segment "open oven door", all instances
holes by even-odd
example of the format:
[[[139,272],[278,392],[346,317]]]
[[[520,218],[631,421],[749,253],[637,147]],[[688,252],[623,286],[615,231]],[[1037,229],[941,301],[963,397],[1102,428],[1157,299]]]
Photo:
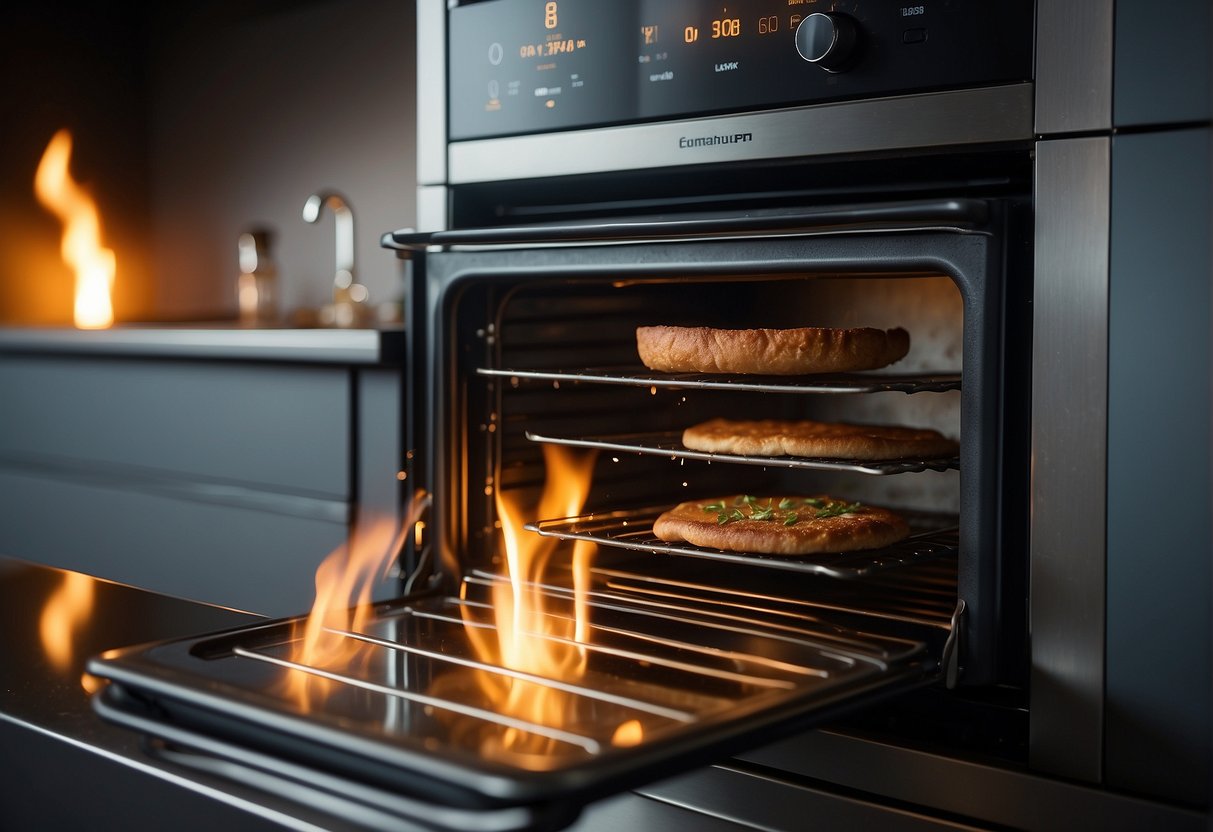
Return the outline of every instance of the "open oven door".
[[[303,621],[284,620],[224,633],[109,652],[91,662],[88,671],[111,681],[94,702],[102,717],[145,734],[149,752],[186,767],[220,774],[372,829],[399,829],[402,823],[459,830],[558,829],[572,822],[583,805],[604,796],[693,769],[896,693],[939,680],[954,655],[963,605],[948,615],[933,596],[955,576],[947,557],[866,582],[863,614],[847,610],[846,592],[833,591],[828,599],[780,597],[730,581],[727,591],[714,586],[711,573],[679,571],[677,580],[629,570],[625,561],[598,566],[589,598],[595,635],[591,644],[558,644],[560,660],[584,660],[584,671],[573,681],[481,662],[472,642],[486,623],[474,612],[493,594],[496,576],[469,574],[457,595],[431,595],[378,605],[358,629],[336,634],[356,651],[336,664],[311,665],[297,655]],[[562,589],[541,587],[557,609]]]

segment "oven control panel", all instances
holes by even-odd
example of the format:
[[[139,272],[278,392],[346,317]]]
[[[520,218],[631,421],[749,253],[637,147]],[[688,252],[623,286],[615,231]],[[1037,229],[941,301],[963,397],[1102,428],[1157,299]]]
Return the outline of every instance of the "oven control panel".
[[[451,140],[525,134],[750,110],[1030,80],[1034,3],[1021,0],[731,0],[483,0],[451,8],[448,23],[449,128]]]

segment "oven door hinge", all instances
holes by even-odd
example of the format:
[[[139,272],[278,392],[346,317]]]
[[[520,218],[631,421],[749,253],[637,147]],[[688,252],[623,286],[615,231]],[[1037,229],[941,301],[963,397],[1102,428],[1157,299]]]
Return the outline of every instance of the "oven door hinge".
[[[945,684],[948,689],[954,689],[958,682],[961,671],[959,664],[961,631],[966,606],[964,599],[959,599],[951,618],[950,632],[943,648],[941,659],[941,666],[944,676]]]

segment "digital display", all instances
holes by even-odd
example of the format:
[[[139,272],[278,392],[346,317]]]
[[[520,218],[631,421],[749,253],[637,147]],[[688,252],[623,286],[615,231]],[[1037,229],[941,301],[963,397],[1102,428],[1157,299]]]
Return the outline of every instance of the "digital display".
[[[876,94],[1029,79],[1031,14],[1013,5],[945,0],[908,6],[883,0],[631,0],[486,0],[453,8],[449,14],[449,131],[453,140],[635,122],[692,114],[723,113]],[[820,11],[846,15],[858,34],[855,60],[842,72],[830,72],[802,58],[796,47],[796,31],[806,17]]]

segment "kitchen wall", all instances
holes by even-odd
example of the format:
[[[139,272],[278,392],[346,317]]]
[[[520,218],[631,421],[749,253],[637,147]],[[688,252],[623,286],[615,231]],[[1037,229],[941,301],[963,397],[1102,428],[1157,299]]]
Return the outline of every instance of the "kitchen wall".
[[[413,223],[414,207],[414,4],[395,0],[336,0],[303,4],[275,4],[262,13],[223,15],[202,4],[188,16],[169,13],[154,47],[151,139],[153,260],[157,310],[170,318],[235,311],[236,239],[245,228],[262,224],[276,231],[275,254],[284,309],[318,306],[331,300],[335,236],[333,219],[325,214],[316,226],[303,222],[300,212],[309,193],[322,188],[338,189],[351,201],[355,217],[357,279],[369,286],[372,302],[398,298],[402,286],[398,262],[377,244],[381,233]]]
[[[71,274],[58,260],[58,222],[38,206],[32,194],[32,176],[46,142],[60,126],[72,129],[77,141],[72,173],[91,188],[101,211],[103,240],[118,253],[117,320],[204,319],[235,315],[236,240],[241,231],[257,225],[273,230],[283,310],[322,305],[331,297],[335,233],[330,215],[309,226],[300,213],[306,197],[317,188],[338,189],[354,208],[357,276],[377,303],[400,297],[401,273],[399,262],[377,245],[380,233],[413,223],[414,50],[413,3],[384,0],[341,0],[103,4],[52,2],[13,12],[0,31],[5,88],[0,93],[5,126],[0,138],[0,323],[68,323]]]

